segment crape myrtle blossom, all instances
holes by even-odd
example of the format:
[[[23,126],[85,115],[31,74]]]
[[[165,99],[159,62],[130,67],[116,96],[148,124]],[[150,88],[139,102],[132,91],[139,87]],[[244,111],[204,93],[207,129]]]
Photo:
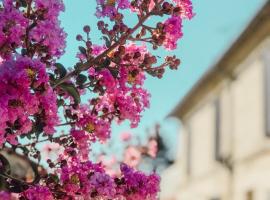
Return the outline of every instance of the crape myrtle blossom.
[[[122,134],[121,132],[120,139],[125,142],[130,140],[132,138],[132,134],[129,132],[123,132]]]
[[[0,56],[4,57],[10,57],[12,53],[12,48],[27,48],[32,47],[31,54],[41,56],[45,59],[50,59],[53,57],[59,57],[64,53],[65,43],[66,34],[60,26],[60,22],[58,18],[60,11],[64,11],[64,3],[60,0],[50,0],[46,1],[36,0],[31,1],[33,8],[27,10],[24,8],[21,10],[18,9],[18,2],[11,0],[3,0],[3,9],[0,9]],[[1,7],[1,1],[0,4]]]
[[[193,9],[192,2],[189,0],[170,0],[167,2],[165,2],[166,4],[163,4],[165,8],[166,7],[167,3],[174,3],[177,5],[177,9],[181,10],[180,11],[180,14],[182,18],[184,18],[191,19],[195,14],[193,13]],[[154,0],[149,0],[148,3],[148,10],[151,11],[154,7],[155,5]],[[131,6],[131,10],[134,11],[138,12],[138,14],[140,14],[139,10],[132,6],[132,3]]]
[[[16,47],[22,45],[21,37],[25,34],[26,29],[28,25],[28,19],[24,17],[23,13],[16,9],[13,5],[13,1],[11,0],[3,0],[3,9],[0,9],[0,48],[1,46],[0,55],[4,58],[5,58],[9,56],[13,47]]]
[[[124,189],[124,193],[127,200],[136,200],[141,199],[152,200],[156,200],[157,198],[157,194],[159,190],[159,186],[160,178],[155,174],[154,173],[149,175],[148,176],[141,172],[135,170],[125,164],[122,164],[120,168],[122,173],[125,184],[121,185],[120,190]]]
[[[178,16],[173,16],[165,21],[164,25],[165,37],[164,44],[163,44],[165,48],[171,50],[176,49],[177,45],[177,41],[183,36],[182,29],[182,19]]]
[[[119,16],[119,10],[123,10],[129,8],[130,4],[129,0],[97,0],[97,8],[96,15],[98,18],[103,17],[115,18]]]
[[[155,55],[155,50],[162,46],[169,50],[177,49],[177,41],[182,38],[182,21],[193,17],[191,0],[96,0],[97,5],[96,15],[100,20],[97,25],[102,41],[97,44],[91,41],[91,28],[87,24],[83,28],[84,35],[77,34],[76,40],[81,43],[78,47],[77,62],[68,64],[69,68],[58,62],[59,57],[65,53],[65,42],[66,34],[60,25],[59,14],[65,10],[63,0],[1,0],[0,5],[0,148],[9,148],[30,162],[35,175],[33,179],[14,177],[10,175],[10,163],[4,156],[0,154],[0,173],[3,187],[0,193],[0,199],[41,200],[91,200],[107,199],[118,200],[154,200],[158,199],[159,186],[160,178],[154,173],[148,175],[138,171],[125,164],[121,164],[120,169],[117,173],[107,172],[106,162],[101,160],[98,164],[91,161],[92,144],[96,142],[106,143],[111,136],[111,127],[113,122],[120,123],[128,120],[131,128],[137,127],[141,119],[142,114],[149,105],[150,93],[145,87],[144,82],[148,75],[160,78],[168,68],[175,71],[181,62],[175,55],[163,57]],[[146,154],[155,157],[157,152],[157,143],[153,140],[148,147],[139,149],[127,149],[126,163],[136,167],[141,156]],[[138,21],[131,25],[126,23],[126,12],[137,15]],[[154,16],[163,16],[162,21],[158,21]],[[46,170],[40,165],[45,162],[48,164]],[[147,22],[149,18],[153,19],[150,27]],[[113,158],[110,164],[118,162]],[[153,49],[150,53],[149,46]]]
[[[159,177],[155,174],[146,175],[140,172],[135,171],[126,165],[122,164],[120,174],[114,177],[109,176],[105,171],[101,164],[95,164],[89,161],[85,162],[78,162],[78,159],[74,157],[71,162],[60,169],[60,178],[59,183],[64,185],[62,194],[61,199],[69,199],[67,198],[75,199],[125,199],[129,200],[142,199],[151,200],[157,198],[157,193],[159,190]],[[149,187],[145,186],[149,184]]]
[[[120,122],[126,119],[130,121],[133,128],[137,126],[140,120],[141,114],[149,105],[149,93],[143,88],[145,77],[143,70],[138,66],[145,59],[146,55],[149,56],[145,45],[138,46],[133,43],[129,43],[126,47],[121,47],[127,54],[126,58],[119,67],[119,74],[114,77],[110,70],[106,69],[98,71],[93,68],[89,72],[89,76],[95,76],[99,80],[99,84],[104,88],[104,95],[100,97],[100,101],[96,103],[99,110],[106,108],[108,112],[118,112],[118,121]],[[103,106],[104,102],[108,104],[108,101],[110,106]],[[117,67],[116,66],[112,66],[112,69]]]
[[[0,199],[3,200],[12,200],[15,199],[11,197],[13,196],[9,193],[4,191],[1,191],[0,194]]]
[[[193,8],[191,0],[173,0],[177,5],[178,7],[179,5],[181,16],[182,17],[190,19],[195,15],[193,12]]]
[[[39,126],[46,134],[53,134],[55,130],[54,128],[58,121],[56,101],[56,96],[48,82],[49,78],[46,72],[45,65],[38,60],[33,60],[23,57],[19,57],[15,60],[5,60],[0,66],[0,112],[1,116],[0,121],[0,144],[3,144],[6,140],[13,144],[17,144],[16,136],[30,132],[35,124],[41,121],[43,122]],[[32,120],[33,117],[37,120]]]
[[[130,166],[134,168],[135,167],[137,167],[141,160],[142,154],[141,156],[142,152],[139,149],[134,146],[128,146],[125,151],[124,153],[124,157],[123,162]]]
[[[158,28],[154,33],[152,39],[153,39],[152,43],[159,46],[161,45],[165,47],[165,49],[169,50],[173,50],[176,49],[178,40],[183,37],[182,28],[182,20],[185,19],[191,19],[194,15],[191,1],[189,0],[172,0],[170,1],[165,1],[162,5],[162,9],[163,9],[165,13],[171,13],[172,15],[171,17],[165,20],[165,22],[156,24]],[[154,10],[155,10],[155,4],[154,0],[149,0],[147,5],[149,11]],[[138,12],[139,15],[140,13],[141,12],[135,9],[131,9],[134,11]],[[172,3],[176,3],[176,7],[174,7]],[[147,27],[148,29],[150,28],[151,30],[151,27]],[[131,8],[133,8],[132,5]]]
[[[61,146],[57,143],[46,143],[42,148],[42,152],[41,152],[43,155],[45,159],[56,159],[61,152],[63,151],[63,147]]]
[[[27,198],[25,199],[36,200],[54,200],[54,198],[48,187],[42,186],[33,186],[35,187],[31,187],[24,192],[21,196],[22,197]]]
[[[118,164],[117,159],[115,155],[113,155],[109,157],[107,157],[103,154],[99,155],[98,154],[97,161],[101,163],[102,163],[103,167],[104,165],[104,171],[105,169],[106,173],[113,177],[117,176],[118,175],[119,175],[118,165],[116,164]]]
[[[150,140],[148,142],[147,147],[148,145],[148,149],[147,151],[148,155],[149,155],[153,158],[155,158],[157,156],[158,148],[158,143],[156,139],[154,138],[150,138]]]
[[[36,26],[31,30],[30,35],[30,39],[36,43],[41,47],[39,48],[45,48],[48,54],[49,55],[59,57],[64,53],[65,46],[65,42],[66,34],[60,26],[60,22],[58,18],[60,12],[65,10],[64,9],[64,5],[62,0],[46,0],[48,1],[40,0],[36,0],[34,1],[35,5],[35,8],[38,10],[35,12],[40,12],[42,17],[42,18]]]

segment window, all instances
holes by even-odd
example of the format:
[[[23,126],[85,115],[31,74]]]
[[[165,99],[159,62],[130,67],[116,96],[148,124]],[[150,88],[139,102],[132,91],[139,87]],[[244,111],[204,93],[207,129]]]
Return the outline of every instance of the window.
[[[186,172],[189,176],[191,173],[191,163],[192,157],[191,159],[192,154],[191,156],[192,140],[191,129],[189,125],[187,125],[186,128],[187,132],[186,130],[187,137],[186,135],[187,139],[187,144],[186,149],[187,147],[186,151],[187,153],[186,157],[187,155],[186,162],[187,160],[186,167]]]

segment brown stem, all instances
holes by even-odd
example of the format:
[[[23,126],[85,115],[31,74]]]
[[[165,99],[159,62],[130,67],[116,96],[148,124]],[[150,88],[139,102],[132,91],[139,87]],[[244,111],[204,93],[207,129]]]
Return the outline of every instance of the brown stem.
[[[29,35],[32,25],[30,25],[26,28],[25,41],[25,45],[27,52],[28,53],[29,53],[30,43],[29,39]],[[27,6],[27,10],[26,14],[27,18],[29,18],[31,13],[31,8],[32,0],[30,0]]]
[[[74,125],[76,123],[74,122],[68,122],[66,123],[56,125],[59,127],[62,126],[70,125]]]
[[[51,140],[60,139],[60,138],[70,136],[70,134],[64,134],[66,135],[62,135],[57,137],[52,138],[48,138],[41,140],[37,142],[28,143],[23,145],[18,146],[18,147],[22,147],[31,146],[38,143],[46,142]]]
[[[53,88],[57,87],[59,85],[68,80],[75,75],[81,72],[81,71],[85,71],[95,64],[99,62],[99,60],[108,54],[121,44],[125,43],[128,38],[141,26],[143,25],[143,24],[152,14],[150,11],[147,15],[143,16],[137,24],[127,33],[120,38],[118,42],[114,43],[112,46],[96,57],[92,60],[88,61],[82,65],[77,69],[69,73],[64,77],[57,82],[57,83],[53,85]]]
[[[166,67],[169,63],[167,62],[164,63],[159,66],[150,68],[144,68],[147,70],[158,70]]]

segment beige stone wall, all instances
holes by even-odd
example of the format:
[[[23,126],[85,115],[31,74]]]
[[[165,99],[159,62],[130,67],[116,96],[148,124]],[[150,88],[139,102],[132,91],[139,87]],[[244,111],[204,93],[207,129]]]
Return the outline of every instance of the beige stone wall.
[[[163,177],[161,191],[161,200],[210,200],[218,196],[222,200],[246,200],[248,192],[253,194],[254,200],[270,200],[270,138],[265,135],[265,65],[262,59],[262,54],[266,52],[270,52],[270,40],[267,39],[258,47],[236,68],[233,79],[227,78],[213,89],[207,93],[203,99],[195,104],[192,110],[189,112],[183,125],[180,138],[181,140],[177,164],[166,170]],[[234,171],[231,172],[223,165],[216,161],[214,156],[215,138],[215,109],[214,102],[218,97],[220,101],[221,120],[220,133],[221,142],[220,149],[221,156],[231,158]],[[186,175],[188,134],[190,134],[191,140],[191,173]]]
[[[237,78],[233,83],[231,89],[233,101],[233,115],[232,113],[233,121],[233,152],[234,160],[242,159],[258,151],[262,148],[265,141],[264,124],[264,98],[263,94],[264,90],[263,64],[259,59],[252,61],[249,65],[247,62],[245,69],[241,72]]]
[[[210,102],[194,114],[190,119],[189,123],[191,138],[191,177],[198,177],[202,176],[207,173],[212,169],[214,165],[213,158],[214,156],[213,151],[214,147],[213,143],[214,137],[214,127],[213,125],[215,116],[213,103]]]
[[[255,200],[270,200],[270,182],[269,184],[270,176],[270,151],[266,151],[259,153],[255,156],[244,161],[237,163],[235,167],[235,172],[233,178],[233,190],[234,188],[233,195],[235,200],[241,199],[245,199],[246,195],[248,191],[253,191]]]

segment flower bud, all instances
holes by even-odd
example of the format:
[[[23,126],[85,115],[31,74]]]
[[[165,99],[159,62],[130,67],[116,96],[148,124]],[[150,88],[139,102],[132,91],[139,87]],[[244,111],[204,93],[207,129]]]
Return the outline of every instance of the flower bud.
[[[78,41],[82,41],[83,39],[83,38],[79,33],[76,37],[77,42]]]
[[[87,26],[84,26],[83,30],[85,33],[89,33],[91,29],[90,30],[90,26],[86,25]]]

